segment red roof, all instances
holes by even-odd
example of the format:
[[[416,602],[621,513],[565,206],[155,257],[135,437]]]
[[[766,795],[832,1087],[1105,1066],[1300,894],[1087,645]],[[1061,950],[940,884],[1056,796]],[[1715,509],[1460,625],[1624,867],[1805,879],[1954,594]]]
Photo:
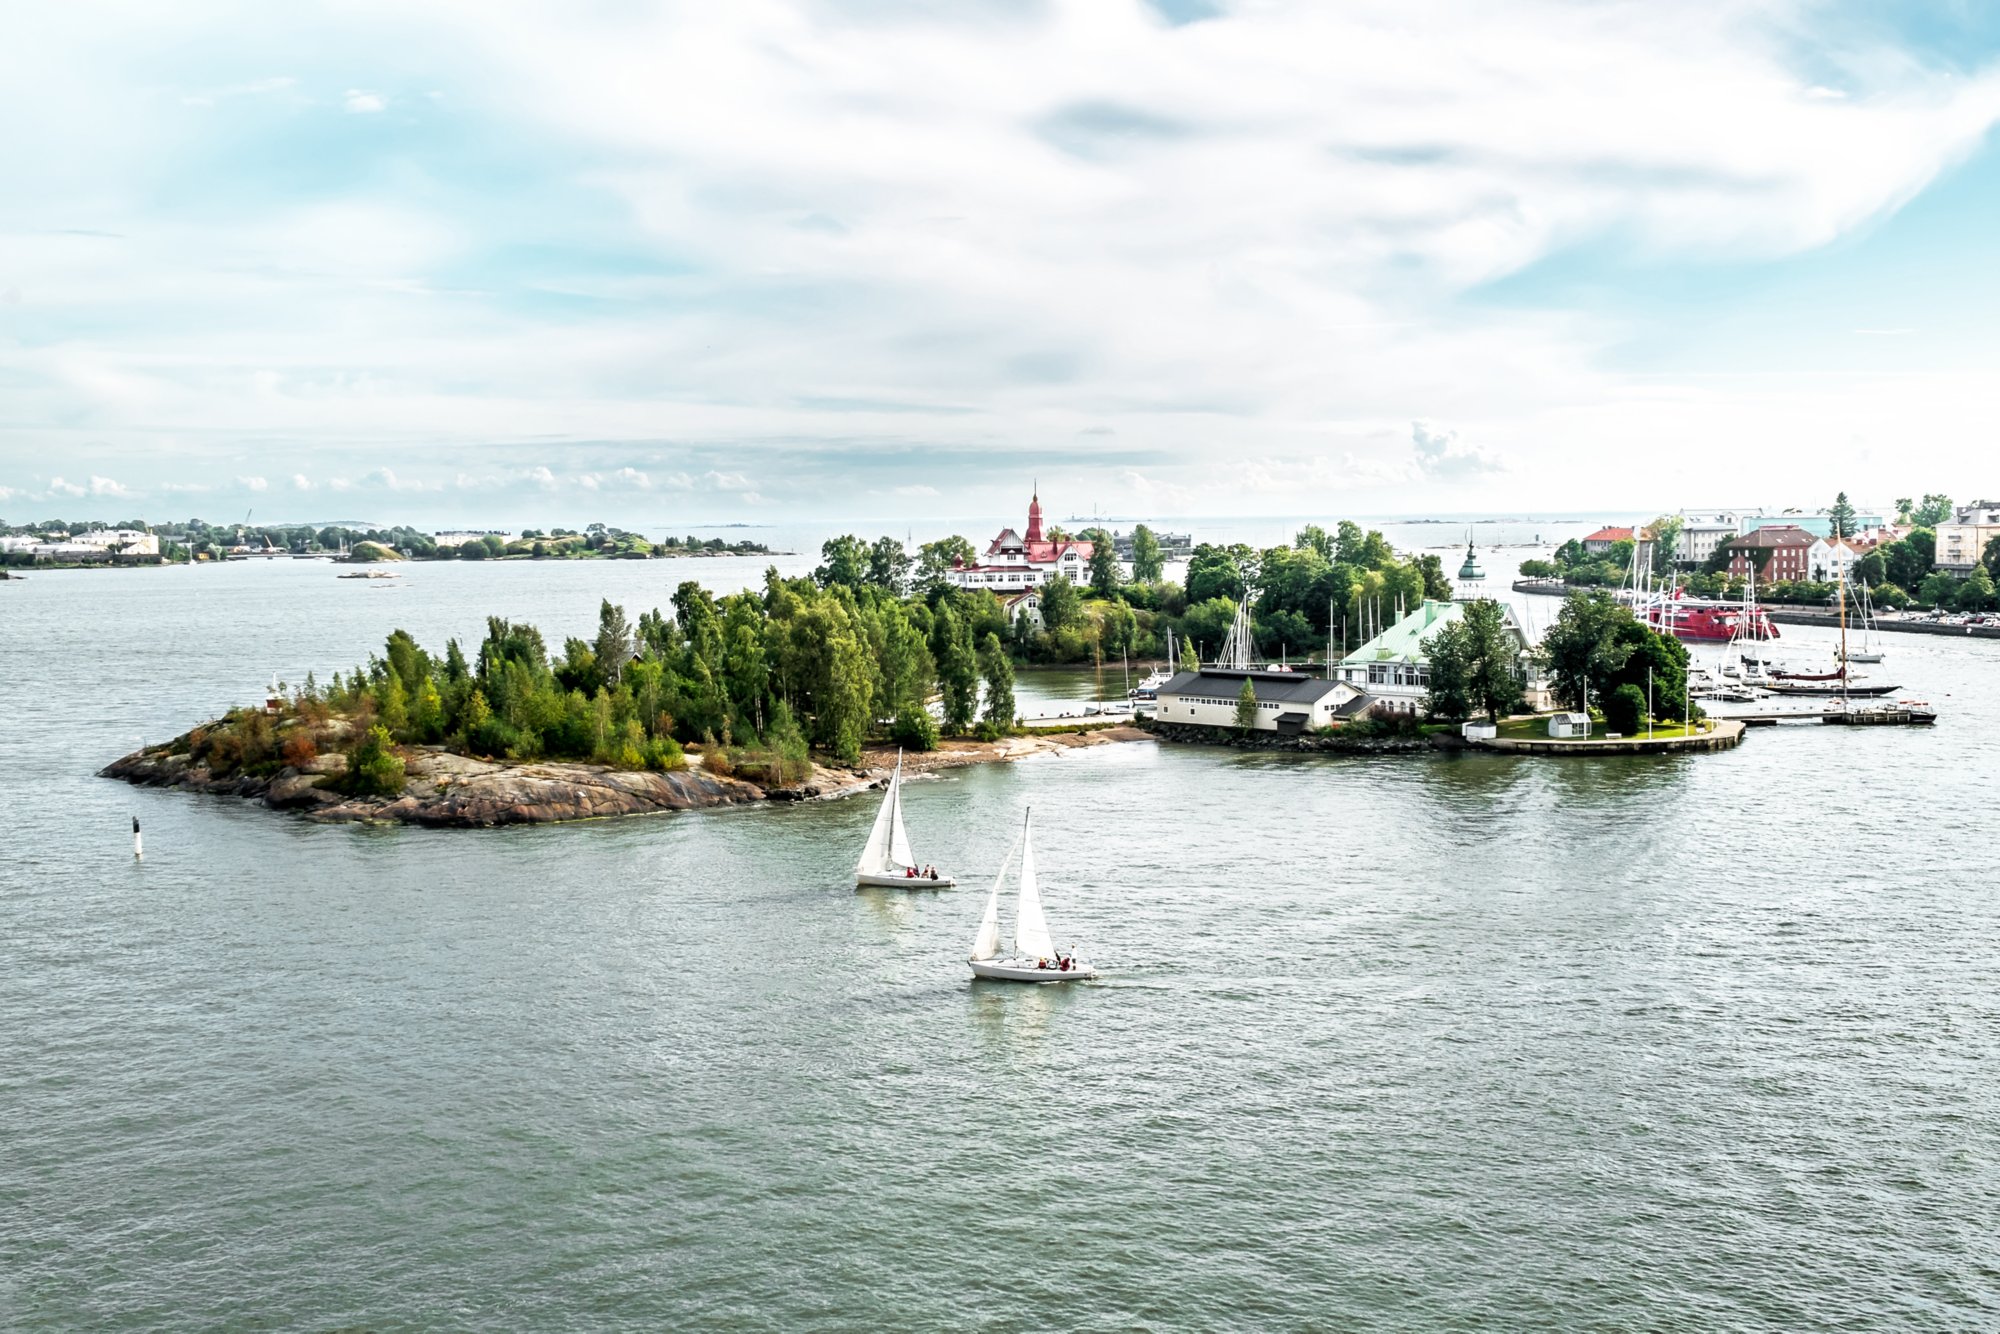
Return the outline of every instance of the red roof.
[[[1604,527],[1580,540],[1584,542],[1604,542],[1609,543],[1621,541],[1635,540],[1634,528],[1629,527]]]
[[[1809,546],[1820,540],[1816,535],[1805,529],[1792,525],[1768,525],[1754,530],[1750,534],[1731,540],[1732,548],[1751,548]]]

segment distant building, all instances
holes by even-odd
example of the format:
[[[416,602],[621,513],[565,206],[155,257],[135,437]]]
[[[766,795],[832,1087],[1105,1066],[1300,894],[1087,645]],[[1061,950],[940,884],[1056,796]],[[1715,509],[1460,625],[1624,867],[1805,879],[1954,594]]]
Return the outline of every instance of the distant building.
[[[1622,542],[1638,542],[1638,537],[1632,528],[1599,528],[1584,540],[1584,550],[1595,556],[1603,556]]]
[[[1093,542],[1045,538],[1042,511],[1037,494],[1031,498],[1025,535],[1005,528],[989,545],[985,553],[972,564],[957,564],[946,574],[949,584],[969,590],[990,590],[1007,602],[1060,576],[1079,586],[1089,581],[1089,563],[1094,550]],[[1039,600],[1033,608],[1039,618]]]
[[[1829,536],[1814,542],[1807,552],[1808,578],[1818,582],[1852,581],[1854,577],[1853,567],[1860,554],[1853,545],[1842,539]]]
[[[73,536],[64,535],[54,540],[47,538],[35,539],[28,545],[8,545],[4,549],[11,552],[27,551],[36,558],[69,563],[121,560],[158,559],[161,553],[159,537],[146,531],[129,529],[107,530],[90,530]]]
[[[1750,514],[1741,519],[1741,534],[1746,536],[1763,528],[1774,527],[1798,527],[1816,537],[1827,537],[1833,533],[1832,517],[1826,511],[1809,513],[1786,513],[1778,515]],[[1852,524],[1857,531],[1885,526],[1886,519],[1884,515],[1857,510]]]
[[[1682,565],[1700,566],[1708,560],[1723,541],[1735,538],[1740,534],[1740,516],[1732,512],[1721,513],[1682,514],[1682,526],[1674,558]]]
[[[1939,570],[1960,575],[1968,574],[1981,560],[1986,544],[2000,534],[2000,502],[1981,500],[1957,508],[1951,520],[1936,527],[1935,567]]]
[[[1817,539],[1812,533],[1802,527],[1786,526],[1761,526],[1732,541],[1728,571],[1732,576],[1745,577],[1754,573],[1759,580],[1768,582],[1804,580],[1810,578],[1810,552]],[[1768,551],[1759,567],[1756,551]]]
[[[1342,707],[1363,703],[1360,692],[1347,683],[1289,670],[1205,668],[1199,671],[1178,673],[1157,690],[1157,719],[1162,722],[1224,728],[1236,727],[1236,712],[1245,679],[1250,681],[1258,702],[1254,729],[1296,734],[1310,728],[1330,726],[1348,716]]]
[[[1462,616],[1469,602],[1426,600],[1415,610],[1341,660],[1337,669],[1338,679],[1364,693],[1384,712],[1416,714],[1429,688],[1429,664],[1422,643]],[[1517,645],[1519,670],[1529,697],[1528,707],[1539,710],[1546,707],[1547,688],[1526,636],[1510,609],[1502,602],[1504,626]]]
[[[1154,536],[1159,548],[1159,556],[1164,561],[1183,560],[1191,558],[1193,547],[1191,534],[1156,531]],[[1113,532],[1112,536],[1116,556],[1128,565],[1134,561],[1134,534]]]
[[[470,541],[479,541],[489,536],[499,537],[504,543],[516,540],[517,534],[505,531],[468,531],[437,532],[432,535],[437,546],[444,547],[459,547]]]

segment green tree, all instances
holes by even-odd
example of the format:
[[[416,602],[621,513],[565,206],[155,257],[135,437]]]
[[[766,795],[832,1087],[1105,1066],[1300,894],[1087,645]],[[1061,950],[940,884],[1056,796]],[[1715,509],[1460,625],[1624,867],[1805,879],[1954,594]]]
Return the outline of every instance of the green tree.
[[[868,550],[867,582],[899,598],[907,595],[911,581],[912,559],[907,553],[903,543],[888,535],[878,539]]]
[[[985,720],[1002,729],[1010,729],[1015,725],[1016,711],[1013,668],[998,635],[989,632],[981,643],[978,661],[986,686]]]
[[[435,743],[443,738],[447,721],[443,700],[434,682],[427,676],[419,686],[411,713],[410,726],[416,740],[425,743]]]
[[[1459,719],[1481,711],[1492,721],[1519,710],[1525,694],[1518,665],[1520,644],[1506,624],[1505,613],[1497,602],[1482,598],[1467,605],[1462,616],[1443,627],[1423,643],[1430,681],[1425,708],[1435,717]]]
[[[2000,581],[2000,534],[1988,540],[1983,550],[1981,561],[1991,577]]]
[[[948,587],[948,576],[955,563],[969,565],[976,563],[977,553],[972,544],[962,536],[954,535],[920,545],[915,574],[915,583],[918,592],[928,596]]]
[[[929,711],[921,706],[906,704],[895,716],[891,731],[892,739],[900,746],[910,751],[926,752],[936,750],[939,738],[939,727]]]
[[[1080,625],[1083,619],[1082,600],[1079,592],[1066,577],[1057,576],[1041,586],[1040,595],[1041,614],[1044,626],[1052,634]]]
[[[1538,649],[1558,703],[1569,709],[1582,709],[1587,698],[1602,701],[1605,685],[1624,667],[1634,648],[1617,634],[1620,624],[1633,621],[1631,613],[1601,590],[1570,592]]]
[[[381,723],[394,736],[404,736],[409,730],[408,695],[399,677],[391,670],[374,691]]]
[[[1419,556],[1415,562],[1423,582],[1423,593],[1426,598],[1444,601],[1452,600],[1455,590],[1452,580],[1446,573],[1441,557],[1434,553],[1426,553]]]
[[[1894,503],[1899,524],[1908,525],[1912,523],[1915,503],[1914,498],[1899,498]]]
[[[1164,565],[1157,537],[1147,525],[1139,524],[1133,530],[1133,581],[1141,583],[1158,582],[1163,577]]]
[[[1607,731],[1629,736],[1638,732],[1645,721],[1646,709],[1646,696],[1644,690],[1632,684],[1619,685],[1603,700],[1602,709]]]
[[[1651,567],[1656,573],[1671,570],[1678,563],[1681,537],[1685,524],[1683,517],[1677,514],[1662,514],[1646,526],[1651,535]]]
[[[1109,533],[1101,528],[1094,528],[1085,534],[1093,544],[1089,565],[1092,590],[1103,598],[1114,598],[1122,582],[1122,570],[1116,555],[1114,542]]]
[[[1952,575],[1942,571],[1935,571],[1923,578],[1918,594],[1919,600],[1932,607],[1941,608],[1951,606],[1956,601],[1957,581]]]
[[[490,553],[484,543],[474,539],[463,543],[458,549],[459,557],[464,560],[474,561],[486,559]]]
[[[1854,569],[1855,577],[1872,588],[1888,580],[1886,561],[1878,548],[1867,552],[1856,561]]]
[[[1975,566],[1956,591],[1955,601],[1958,609],[1966,611],[1985,611],[1993,606],[1995,591],[1995,581],[1984,564]]]
[[[1855,509],[1849,501],[1846,491],[1840,491],[1828,514],[1832,536],[1843,538],[1854,535],[1857,531]]]
[[[633,635],[624,610],[603,598],[601,602],[599,630],[592,649],[595,667],[605,683],[615,687],[620,681],[625,665],[634,656]]]
[[[1225,598],[1233,602],[1240,600],[1246,591],[1246,578],[1240,562],[1231,550],[1202,543],[1195,548],[1190,559],[1186,581],[1187,594],[1190,604],[1205,602],[1215,598]]]
[[[857,589],[867,582],[870,562],[870,550],[860,539],[852,535],[843,535],[828,540],[822,544],[822,564],[814,570],[813,578],[821,587],[842,586]]]
[[[1199,672],[1199,662],[1194,643],[1191,639],[1183,638],[1180,647],[1179,670],[1186,672]]]
[[[394,750],[392,737],[384,726],[377,724],[369,728],[348,756],[348,770],[341,788],[354,795],[391,796],[401,792],[405,777],[405,766]]]
[[[940,606],[937,628],[939,688],[943,696],[945,730],[955,735],[965,733],[976,713],[978,689],[978,668],[969,630],[949,606]]]
[[[1920,528],[1933,529],[1937,526],[1950,520],[1954,512],[1954,506],[1951,498],[1941,493],[1925,494],[1921,503],[1912,514],[1912,521]]]
[[[1246,677],[1239,692],[1234,717],[1235,724],[1238,728],[1248,730],[1255,727],[1259,711],[1259,706],[1252,679]]]

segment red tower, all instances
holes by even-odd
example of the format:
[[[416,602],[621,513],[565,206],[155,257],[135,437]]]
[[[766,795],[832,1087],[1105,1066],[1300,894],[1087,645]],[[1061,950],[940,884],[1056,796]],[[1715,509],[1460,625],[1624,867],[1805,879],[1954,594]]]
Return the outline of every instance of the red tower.
[[[1028,523],[1024,539],[1028,544],[1043,541],[1042,513],[1037,492],[1031,498]]]

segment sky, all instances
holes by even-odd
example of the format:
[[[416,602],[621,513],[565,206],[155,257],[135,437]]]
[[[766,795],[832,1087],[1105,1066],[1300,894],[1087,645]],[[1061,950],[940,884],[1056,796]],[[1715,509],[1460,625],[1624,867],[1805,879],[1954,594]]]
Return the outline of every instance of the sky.
[[[0,518],[76,517],[632,526],[1016,514],[1035,485],[1054,513],[1185,515],[1656,512],[1672,509],[2000,493],[2000,7],[1980,0],[1341,0],[738,0],[696,3],[367,0],[328,4],[72,2],[16,13],[0,64],[0,428]]]

